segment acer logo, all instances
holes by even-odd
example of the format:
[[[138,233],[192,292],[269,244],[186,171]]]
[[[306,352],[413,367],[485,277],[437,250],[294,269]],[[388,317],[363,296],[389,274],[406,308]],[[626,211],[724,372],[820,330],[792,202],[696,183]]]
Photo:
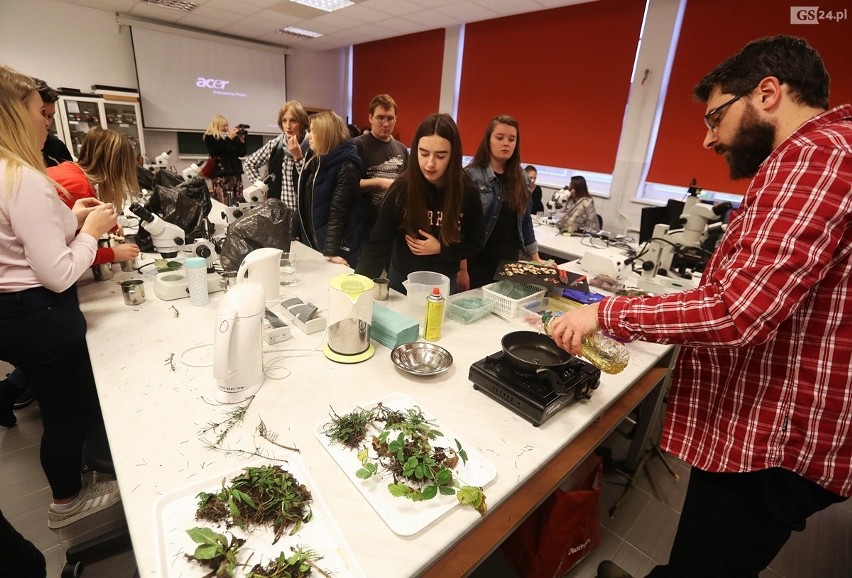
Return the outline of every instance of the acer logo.
[[[196,87],[203,87],[215,89],[224,89],[225,87],[230,81],[211,78],[197,77]]]

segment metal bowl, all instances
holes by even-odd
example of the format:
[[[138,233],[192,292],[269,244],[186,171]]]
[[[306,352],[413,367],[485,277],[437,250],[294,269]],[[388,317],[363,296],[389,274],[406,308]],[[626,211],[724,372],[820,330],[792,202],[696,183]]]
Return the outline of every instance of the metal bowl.
[[[453,360],[452,356],[446,349],[433,343],[421,342],[413,342],[397,346],[391,353],[391,358],[395,365],[407,373],[418,376],[428,376],[445,372],[452,364]]]

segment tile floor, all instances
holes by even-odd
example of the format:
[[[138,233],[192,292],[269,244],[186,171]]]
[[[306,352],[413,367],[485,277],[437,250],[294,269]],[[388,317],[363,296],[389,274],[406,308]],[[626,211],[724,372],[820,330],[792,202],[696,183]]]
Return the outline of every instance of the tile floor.
[[[635,485],[611,519],[607,512],[623,491],[624,480],[613,472],[605,473],[601,504],[602,544],[564,578],[595,578],[598,563],[605,559],[613,560],[638,578],[645,575],[658,562],[665,562],[675,532],[689,470],[682,461],[667,458],[681,479],[677,482],[667,473],[658,457],[653,457],[636,478]],[[0,479],[0,507],[13,525],[44,552],[48,565],[48,578],[59,578],[67,548],[81,541],[120,527],[124,523],[121,507],[114,507],[59,530],[48,530],[46,521],[50,492],[39,462],[38,450],[42,424],[36,404],[17,412],[18,426],[11,429],[0,428],[0,461],[3,473]],[[852,574],[852,500],[832,507],[812,517],[805,532],[795,534],[765,572],[761,573],[761,578],[849,578]],[[83,578],[132,578],[135,567],[133,555],[128,551],[86,566]],[[517,578],[517,574],[497,551],[473,573],[473,578]],[[625,435],[617,430],[606,443],[616,459],[628,441]]]

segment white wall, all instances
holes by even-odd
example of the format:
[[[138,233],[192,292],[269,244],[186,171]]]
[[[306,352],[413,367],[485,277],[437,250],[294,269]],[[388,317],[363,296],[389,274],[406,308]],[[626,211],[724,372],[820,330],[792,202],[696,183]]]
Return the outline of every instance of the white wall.
[[[286,65],[287,85],[287,98],[297,100],[306,107],[331,109],[346,120],[349,98],[347,81],[349,74],[348,47],[321,52],[294,51],[287,55]]]
[[[0,0],[2,15],[0,19],[0,63],[9,65],[23,72],[43,79],[54,88],[65,87],[88,91],[96,84],[138,89],[129,28],[117,24],[114,12],[106,11],[47,0]],[[287,56],[287,98],[298,100],[308,107],[329,108],[345,116],[348,101],[347,86],[348,70],[347,49],[340,49],[320,53],[296,52]],[[152,158],[166,150],[177,151],[177,137],[175,132],[144,130],[148,156]],[[180,171],[193,161],[178,159],[175,151],[172,156],[172,164]],[[278,116],[275,110],[269,111],[271,118]]]
[[[137,89],[135,69],[129,30],[118,26],[114,13],[50,0],[2,0],[2,16],[0,20],[0,61],[28,74],[41,78],[54,87],[68,87],[89,91],[93,83]]]

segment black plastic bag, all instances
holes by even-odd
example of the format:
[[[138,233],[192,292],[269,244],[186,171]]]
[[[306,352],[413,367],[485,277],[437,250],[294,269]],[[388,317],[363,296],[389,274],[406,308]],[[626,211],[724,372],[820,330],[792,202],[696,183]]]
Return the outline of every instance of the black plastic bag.
[[[193,183],[194,180],[182,183],[177,187],[156,186],[146,205],[147,209],[167,222],[174,224],[183,229],[186,238],[193,239],[202,237],[209,238],[213,230],[213,226],[207,218],[212,204],[202,179],[200,183],[204,186],[203,195],[199,186]],[[154,247],[150,234],[140,225],[137,236],[137,243],[142,251],[153,251]]]
[[[256,249],[266,247],[278,248],[286,252],[290,251],[291,235],[291,229],[295,211],[285,206],[280,199],[271,198],[265,203],[249,211],[243,216],[229,225],[220,256],[220,261],[224,269],[230,271],[236,271],[247,254]]]

